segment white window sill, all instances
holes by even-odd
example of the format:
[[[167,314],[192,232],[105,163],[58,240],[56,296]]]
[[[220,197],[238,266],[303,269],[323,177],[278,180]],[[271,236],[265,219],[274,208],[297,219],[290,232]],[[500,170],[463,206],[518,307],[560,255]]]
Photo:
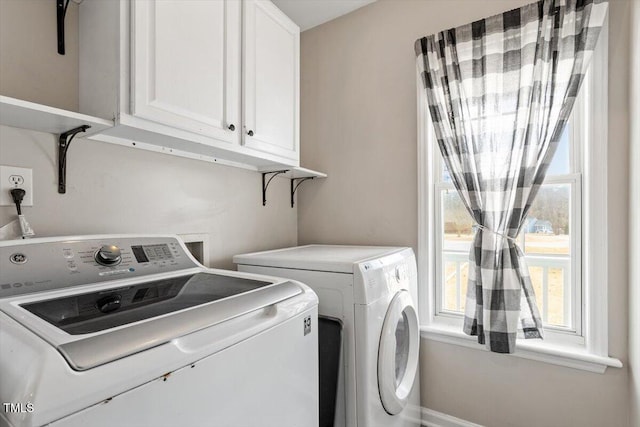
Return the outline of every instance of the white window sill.
[[[541,340],[518,340],[515,353],[507,355],[583,370],[603,374],[607,367],[621,368],[623,364],[620,360],[605,356],[601,356],[589,353],[583,348],[568,347],[556,345],[551,345]],[[422,338],[462,346],[479,350],[488,351],[485,346],[477,343],[477,337],[468,336],[458,328],[449,326],[431,325],[427,326],[423,325],[420,329]]]

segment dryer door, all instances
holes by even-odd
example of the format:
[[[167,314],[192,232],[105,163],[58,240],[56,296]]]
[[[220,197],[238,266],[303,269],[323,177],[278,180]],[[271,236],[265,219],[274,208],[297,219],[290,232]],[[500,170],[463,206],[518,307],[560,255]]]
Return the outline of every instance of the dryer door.
[[[406,405],[417,373],[420,336],[417,315],[409,291],[399,291],[390,303],[383,325],[378,354],[378,386],[382,403],[386,411],[392,415],[399,413]]]

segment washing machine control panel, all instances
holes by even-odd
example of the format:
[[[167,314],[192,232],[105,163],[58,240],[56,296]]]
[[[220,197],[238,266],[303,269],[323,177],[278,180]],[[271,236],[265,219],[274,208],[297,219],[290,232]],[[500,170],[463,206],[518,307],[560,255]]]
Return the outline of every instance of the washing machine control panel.
[[[183,244],[175,237],[102,237],[90,237],[59,239],[32,239],[28,241],[17,241],[0,245],[0,298],[11,296],[101,282],[130,277],[138,277],[153,274],[190,268],[199,266],[188,254]]]

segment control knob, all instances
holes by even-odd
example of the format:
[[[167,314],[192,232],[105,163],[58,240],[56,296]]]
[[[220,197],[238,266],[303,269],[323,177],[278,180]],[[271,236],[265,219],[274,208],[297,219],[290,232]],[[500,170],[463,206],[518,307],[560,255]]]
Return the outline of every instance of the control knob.
[[[104,245],[95,253],[94,257],[97,263],[106,266],[113,266],[118,264],[122,261],[121,254],[121,250],[117,246],[111,245]]]

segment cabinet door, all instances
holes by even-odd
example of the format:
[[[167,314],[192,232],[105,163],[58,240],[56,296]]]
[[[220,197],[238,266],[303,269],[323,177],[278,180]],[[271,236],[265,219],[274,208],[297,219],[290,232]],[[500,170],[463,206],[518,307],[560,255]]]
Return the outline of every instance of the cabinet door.
[[[131,114],[158,123],[212,137],[224,141],[239,144],[241,131],[240,124],[241,2],[234,0],[134,0],[132,4],[132,11]]]
[[[299,157],[299,28],[270,1],[248,0],[244,4],[244,75],[243,112],[244,130],[243,141],[245,146],[292,160],[297,164]]]

